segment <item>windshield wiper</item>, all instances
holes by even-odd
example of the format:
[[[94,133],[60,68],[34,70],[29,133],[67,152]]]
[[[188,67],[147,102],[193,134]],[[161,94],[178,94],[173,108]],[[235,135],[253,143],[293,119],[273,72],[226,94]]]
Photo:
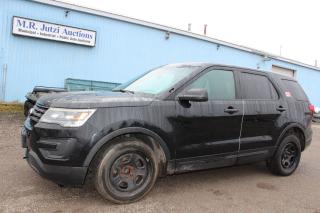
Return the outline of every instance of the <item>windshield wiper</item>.
[[[134,94],[134,91],[127,90],[123,89],[115,89],[111,91],[118,92],[127,93]]]

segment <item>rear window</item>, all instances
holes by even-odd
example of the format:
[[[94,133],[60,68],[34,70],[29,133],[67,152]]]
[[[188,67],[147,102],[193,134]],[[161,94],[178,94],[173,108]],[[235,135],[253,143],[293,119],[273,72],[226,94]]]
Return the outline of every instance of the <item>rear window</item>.
[[[308,99],[305,93],[299,84],[295,81],[283,79],[282,80],[286,94],[288,92],[290,93],[286,96],[290,95],[296,99],[297,100],[304,101],[308,101]]]
[[[266,76],[256,74],[246,73],[242,73],[241,76],[241,87],[242,97],[245,99],[261,99],[265,100],[272,99],[278,99],[278,94],[276,90],[270,81]]]

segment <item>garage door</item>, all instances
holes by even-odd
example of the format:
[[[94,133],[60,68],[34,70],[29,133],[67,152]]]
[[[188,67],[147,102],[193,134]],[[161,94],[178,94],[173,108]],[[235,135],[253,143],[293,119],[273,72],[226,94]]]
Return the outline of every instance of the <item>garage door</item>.
[[[286,76],[295,77],[295,71],[291,69],[288,69],[272,65],[272,71],[279,74]]]

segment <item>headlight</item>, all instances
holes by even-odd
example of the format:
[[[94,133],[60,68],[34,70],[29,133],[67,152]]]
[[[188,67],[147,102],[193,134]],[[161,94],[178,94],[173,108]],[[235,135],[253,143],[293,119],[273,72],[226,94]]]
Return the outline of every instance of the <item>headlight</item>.
[[[91,116],[95,111],[95,109],[75,109],[55,108],[49,108],[42,117],[41,116],[40,122],[47,123],[51,123],[58,124],[64,127],[79,127],[83,125]]]
[[[28,113],[29,115],[33,113],[34,109],[35,108],[30,108]]]

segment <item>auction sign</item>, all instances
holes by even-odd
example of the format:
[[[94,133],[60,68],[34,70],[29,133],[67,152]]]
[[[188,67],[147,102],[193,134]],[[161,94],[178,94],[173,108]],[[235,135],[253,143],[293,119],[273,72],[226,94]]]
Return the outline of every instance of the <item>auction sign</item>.
[[[95,46],[96,36],[96,31],[89,30],[73,27],[62,25],[46,22],[19,17],[14,16],[12,24],[12,34],[17,35],[37,38],[57,41],[70,43],[88,46],[93,47]]]

